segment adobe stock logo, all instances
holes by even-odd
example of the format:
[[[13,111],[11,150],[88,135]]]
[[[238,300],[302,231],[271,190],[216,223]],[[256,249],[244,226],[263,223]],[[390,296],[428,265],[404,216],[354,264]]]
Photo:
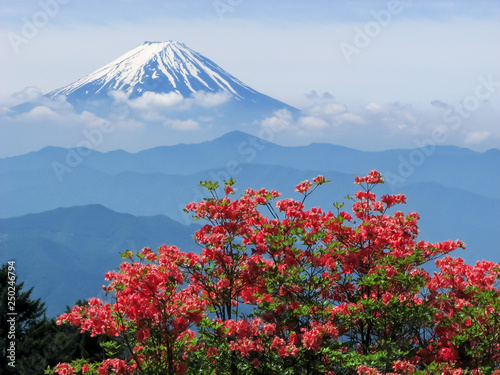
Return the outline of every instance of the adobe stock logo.
[[[105,140],[117,127],[121,121],[125,121],[131,114],[128,100],[115,99],[110,106],[111,113],[111,117],[105,120],[97,127],[81,130],[82,138],[74,148],[67,148],[66,154],[64,159],[59,161],[54,160],[51,164],[53,170],[59,182],[62,183],[66,174],[73,172],[77,167],[83,163],[85,158],[93,152],[97,148],[103,144]],[[145,78],[143,82],[138,87],[141,92],[153,91],[162,83],[162,78],[154,79],[150,76]]]
[[[71,148],[67,149],[66,156],[63,163],[54,160],[51,164],[53,170],[59,182],[63,182],[64,173],[70,173],[82,163],[84,158],[92,153],[95,148],[102,144],[103,141],[106,134],[110,134],[115,129],[115,125],[109,122],[105,122],[97,128],[89,129],[83,129],[82,132],[84,139],[79,142],[76,148]]]
[[[374,20],[365,23],[363,28],[355,27],[354,30],[354,35],[352,44],[342,41],[339,46],[348,64],[351,63],[353,54],[359,54],[372,43],[372,41],[380,35],[383,29],[387,28],[392,21],[394,15],[397,15],[401,13],[403,9],[403,2],[400,0],[390,0],[387,4],[387,8],[377,11],[372,11],[370,12]]]
[[[240,142],[236,149],[238,154],[235,158],[228,160],[224,168],[210,170],[208,178],[213,182],[222,181],[229,181],[229,179],[238,177],[244,170],[245,164],[252,164],[261,152],[266,148],[267,144],[273,141],[277,134],[285,130],[288,121],[291,121],[291,114],[285,110],[280,110],[277,121],[271,121],[258,131],[257,137],[248,135],[246,140]],[[190,202],[202,201],[205,197],[205,190],[198,187],[192,188],[193,196]],[[184,209],[187,204],[179,204],[178,208],[186,226],[193,222],[190,217],[184,215]]]
[[[52,18],[56,17],[60,10],[60,5],[64,5],[70,2],[72,0],[40,0],[38,3],[40,9],[35,12],[31,17],[22,17],[22,24],[20,33],[10,32],[6,35],[15,53],[18,53],[20,45],[26,44],[38,34],[40,30],[46,26]]]

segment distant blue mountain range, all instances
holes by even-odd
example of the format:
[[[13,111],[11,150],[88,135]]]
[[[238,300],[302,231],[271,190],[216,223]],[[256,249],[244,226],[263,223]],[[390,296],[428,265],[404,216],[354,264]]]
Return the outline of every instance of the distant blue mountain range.
[[[104,275],[107,271],[116,269],[123,261],[118,254],[126,250],[138,251],[145,247],[157,248],[164,243],[177,246],[186,251],[199,251],[191,237],[199,226],[184,226],[164,216],[140,217],[114,212],[101,205],[88,205],[79,207],[61,208],[37,214],[32,214],[9,219],[0,219],[0,265],[12,260],[16,260],[16,272],[19,282],[24,281],[28,287],[34,286],[33,296],[46,302],[47,314],[53,316],[63,313],[66,306],[73,306],[78,299],[86,299],[97,296],[106,299],[101,287],[106,284]]]
[[[93,151],[80,154],[82,150],[51,147],[20,156],[0,159],[0,221],[0,260],[18,259],[21,274],[46,297],[52,313],[79,298],[90,297],[97,285],[101,285],[105,271],[116,268],[119,263],[118,252],[131,248],[154,247],[163,243],[180,245],[191,250],[195,246],[190,237],[196,229],[186,226],[192,221],[181,211],[187,203],[203,199],[207,193],[197,185],[202,181],[235,179],[237,192],[242,193],[247,187],[277,189],[287,197],[301,198],[293,189],[298,182],[323,174],[333,182],[319,188],[305,203],[331,210],[333,201],[347,202],[345,196],[358,190],[353,183],[355,175],[364,175],[374,168],[387,175],[399,176],[396,184],[388,182],[377,189],[376,194],[406,193],[409,203],[396,209],[420,212],[421,240],[437,241],[460,238],[469,248],[456,254],[471,262],[483,259],[500,261],[500,253],[495,235],[499,228],[500,196],[495,186],[499,186],[499,176],[489,172],[500,164],[500,152],[493,150],[482,154],[455,147],[438,147],[421,166],[414,166],[413,173],[398,174],[402,164],[414,150],[393,150],[381,152],[365,152],[328,144],[314,144],[302,147],[283,147],[240,132],[233,132],[209,142],[161,147],[134,153],[119,151],[104,153]],[[72,277],[76,277],[74,284],[64,283]],[[69,168],[63,172],[54,166]]]

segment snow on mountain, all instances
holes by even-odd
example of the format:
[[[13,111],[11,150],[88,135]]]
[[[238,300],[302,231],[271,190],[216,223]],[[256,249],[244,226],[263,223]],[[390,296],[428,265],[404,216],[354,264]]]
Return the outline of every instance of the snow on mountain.
[[[163,93],[169,93],[174,92],[186,98],[200,91],[212,93],[225,92],[240,103],[250,103],[275,108],[292,108],[285,104],[258,92],[231,75],[209,59],[187,47],[182,43],[175,41],[165,42],[145,42],[108,64],[74,83],[53,91],[47,94],[49,98],[54,99],[63,94],[70,103],[82,102],[109,97],[108,92],[116,90],[125,92],[129,99],[134,99],[146,92]]]

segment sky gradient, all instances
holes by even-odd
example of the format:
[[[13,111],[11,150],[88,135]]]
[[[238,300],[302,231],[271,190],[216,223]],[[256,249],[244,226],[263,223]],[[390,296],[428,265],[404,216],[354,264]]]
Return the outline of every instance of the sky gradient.
[[[285,144],[304,144],[321,140],[367,150],[418,147],[425,139],[437,139],[436,144],[449,144],[481,151],[500,146],[500,3],[496,1],[360,1],[354,0],[306,2],[302,1],[224,0],[147,1],[124,0],[43,0],[31,1],[1,0],[0,5],[0,122],[12,127],[3,131],[0,156],[12,155],[41,147],[35,143],[30,146],[7,150],[5,139],[16,136],[8,108],[23,101],[34,89],[46,93],[83,77],[147,40],[154,41],[176,40],[201,53],[256,90],[301,109],[301,117],[289,118],[286,113],[277,113],[266,122],[282,121],[289,132],[275,141]],[[68,140],[53,145],[70,146],[72,141]],[[292,134],[307,134],[297,138]]]

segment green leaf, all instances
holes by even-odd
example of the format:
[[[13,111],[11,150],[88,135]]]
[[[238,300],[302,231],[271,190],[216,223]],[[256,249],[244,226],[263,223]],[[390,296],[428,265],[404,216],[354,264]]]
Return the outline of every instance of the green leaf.
[[[129,259],[133,257],[134,256],[134,252],[130,250],[126,250],[125,252],[121,253],[120,252],[120,257],[123,259]]]
[[[204,187],[208,190],[211,191],[216,189],[219,187],[219,183],[218,182],[206,181],[200,181],[199,187]]]

